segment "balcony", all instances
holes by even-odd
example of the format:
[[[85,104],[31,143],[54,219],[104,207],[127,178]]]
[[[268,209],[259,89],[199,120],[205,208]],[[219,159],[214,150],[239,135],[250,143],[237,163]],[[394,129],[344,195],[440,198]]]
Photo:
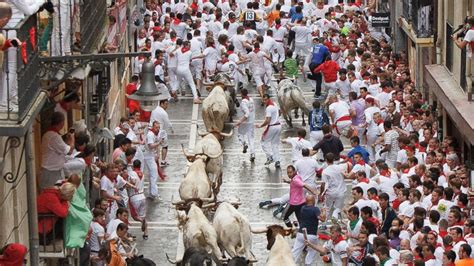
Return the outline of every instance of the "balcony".
[[[7,39],[17,38],[23,43],[17,48],[10,48],[5,51],[4,56],[6,62],[3,68],[4,76],[4,80],[1,80],[0,88],[4,88],[0,99],[4,104],[0,106],[0,128],[4,128],[10,124],[18,124],[22,123],[24,119],[31,116],[30,111],[40,111],[31,109],[35,105],[41,105],[40,102],[45,100],[45,95],[40,93],[39,82],[39,65],[37,16],[33,15],[22,20],[14,27],[7,28],[3,28],[4,34]]]
[[[399,25],[405,32],[412,41],[423,46],[433,46],[433,36],[434,32],[433,28],[435,24],[433,19],[435,10],[433,1],[417,0],[403,0],[402,5],[403,15],[398,20]]]

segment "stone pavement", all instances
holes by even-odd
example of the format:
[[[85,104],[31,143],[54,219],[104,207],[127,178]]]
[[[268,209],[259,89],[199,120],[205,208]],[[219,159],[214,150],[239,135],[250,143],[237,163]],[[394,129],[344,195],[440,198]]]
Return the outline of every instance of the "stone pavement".
[[[165,253],[174,259],[176,252],[177,238],[178,234],[176,216],[176,212],[171,202],[179,200],[178,187],[186,171],[187,162],[181,150],[181,143],[191,151],[196,141],[200,138],[196,133],[205,129],[201,116],[201,105],[193,105],[190,96],[180,97],[179,102],[170,104],[168,111],[175,132],[169,136],[169,149],[167,161],[171,164],[164,169],[168,177],[166,181],[158,181],[158,188],[162,198],[163,202],[148,202],[149,239],[145,241],[141,236],[140,225],[136,222],[132,222],[130,233],[137,235],[137,247],[141,254],[154,261],[159,265],[169,265]],[[278,197],[288,192],[289,184],[281,184],[281,176],[286,174],[286,166],[291,163],[291,145],[280,144],[281,158],[281,169],[277,169],[272,165],[267,167],[262,164],[267,160],[261,148],[260,140],[263,129],[255,128],[256,163],[249,162],[249,153],[243,154],[235,132],[232,137],[224,141],[224,163],[223,184],[218,196],[219,200],[239,198],[242,203],[238,210],[247,217],[253,227],[261,227],[273,224],[283,224],[282,220],[277,219],[272,216],[272,210],[258,208],[258,203],[263,200]],[[267,243],[265,235],[253,235],[252,250],[259,262],[254,265],[264,265],[268,255],[266,248]],[[281,138],[296,135],[296,128],[301,127],[301,118],[292,120],[295,128],[291,129],[282,121],[283,126]],[[260,100],[252,89],[250,96],[254,98],[256,105],[256,122],[261,123],[264,117],[264,107],[260,106]],[[301,82],[306,99],[306,103],[310,106],[313,93],[310,88]],[[236,118],[241,117],[239,112]],[[291,245],[293,240],[288,240]]]

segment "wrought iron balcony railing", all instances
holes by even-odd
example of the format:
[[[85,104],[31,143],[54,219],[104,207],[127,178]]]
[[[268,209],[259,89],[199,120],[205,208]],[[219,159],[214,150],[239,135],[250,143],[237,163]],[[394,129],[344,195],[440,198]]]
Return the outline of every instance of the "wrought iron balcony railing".
[[[5,120],[13,120],[22,121],[28,111],[39,93],[39,63],[37,21],[37,15],[32,15],[19,22],[15,27],[3,28],[4,34],[7,39],[18,38],[22,44],[15,48],[10,48],[5,51],[5,62],[3,66],[4,77],[0,84],[0,87],[4,86],[3,95],[0,95],[0,99],[3,103],[0,107],[0,121]]]
[[[412,26],[412,28],[418,38],[430,38],[433,34],[433,27],[434,23],[433,19],[435,10],[434,9],[434,1],[420,0],[403,0],[403,13],[402,11],[403,16]]]

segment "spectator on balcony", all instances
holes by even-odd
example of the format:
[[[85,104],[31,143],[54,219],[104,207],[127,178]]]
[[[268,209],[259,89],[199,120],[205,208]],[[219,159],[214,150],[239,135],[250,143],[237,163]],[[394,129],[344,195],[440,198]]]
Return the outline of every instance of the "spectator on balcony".
[[[41,145],[41,154],[42,158],[41,173],[39,185],[41,190],[47,187],[52,187],[60,179],[64,178],[64,174],[63,169],[66,162],[66,156],[71,154],[74,150],[75,142],[74,134],[67,133],[66,138],[66,143],[58,132],[64,127],[65,119],[63,114],[59,112],[54,112],[51,118],[51,126],[43,136]]]
[[[38,231],[40,235],[40,243],[48,245],[54,237],[62,236],[63,230],[62,222],[58,222],[60,218],[66,218],[69,210],[69,203],[72,199],[76,190],[76,186],[70,182],[66,182],[59,186],[57,185],[46,188],[40,193],[37,199],[37,211],[40,216],[38,220]],[[53,216],[42,218],[40,214],[50,214]],[[53,231],[53,226],[55,230]]]
[[[23,265],[25,257],[27,253],[27,249],[24,245],[17,243],[10,243],[12,244],[7,244],[7,245],[0,249],[0,265],[5,266],[19,266]]]
[[[458,48],[463,49],[467,46],[468,56],[468,57],[472,57],[472,55],[474,48],[474,16],[473,18],[472,16],[468,18],[467,22],[469,25],[469,29],[466,33],[463,39],[464,40],[459,40],[458,35],[453,35],[451,36],[454,42]]]
[[[51,0],[54,6],[53,21],[53,27],[51,39],[51,56],[62,56],[71,54],[71,45],[72,47],[71,38],[71,6],[73,1],[68,0]]]

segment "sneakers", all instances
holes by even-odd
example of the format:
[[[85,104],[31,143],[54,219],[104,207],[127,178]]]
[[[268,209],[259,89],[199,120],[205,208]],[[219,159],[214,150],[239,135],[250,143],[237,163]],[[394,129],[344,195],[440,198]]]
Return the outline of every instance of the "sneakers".
[[[254,163],[253,162],[255,161],[255,155],[253,154],[251,154],[250,158],[250,162]]]
[[[245,144],[243,146],[243,153],[247,153],[248,146],[249,145]]]
[[[275,168],[280,168],[280,163],[281,162],[277,161],[275,163]]]
[[[259,203],[259,208],[262,208],[272,203],[271,201],[263,201]]]
[[[269,157],[268,159],[267,157],[267,161],[263,164],[265,165],[268,165],[274,162],[272,158],[273,157]]]
[[[161,167],[165,167],[171,165],[166,161],[161,161],[160,164]]]
[[[285,207],[285,205],[284,204],[280,204],[277,209],[276,208],[273,212],[273,216],[276,217],[281,213],[284,211]]]

